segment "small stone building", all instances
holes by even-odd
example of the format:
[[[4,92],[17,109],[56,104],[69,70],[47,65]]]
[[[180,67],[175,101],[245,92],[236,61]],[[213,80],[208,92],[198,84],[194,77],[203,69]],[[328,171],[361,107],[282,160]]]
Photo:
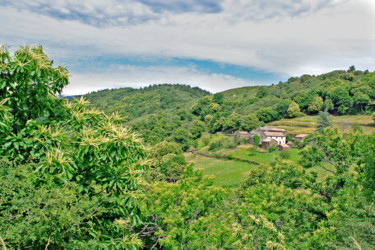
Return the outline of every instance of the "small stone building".
[[[300,134],[296,136],[295,139],[301,142],[303,142],[303,140],[309,135],[307,134]]]
[[[281,144],[277,145],[278,150],[282,151],[286,151],[290,150],[290,146],[287,144]]]
[[[267,139],[263,139],[261,142],[261,146],[262,148],[267,150],[271,147],[273,146],[277,146],[278,144],[278,143],[275,139],[269,138],[265,138]]]
[[[234,136],[237,141],[242,141],[244,139],[247,141],[249,141],[249,134],[250,136],[249,132],[245,131],[240,131],[236,132]]]

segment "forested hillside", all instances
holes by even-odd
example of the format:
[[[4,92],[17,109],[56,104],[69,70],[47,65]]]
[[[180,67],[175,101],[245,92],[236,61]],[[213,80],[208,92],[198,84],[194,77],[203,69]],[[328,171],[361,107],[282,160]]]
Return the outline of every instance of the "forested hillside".
[[[182,85],[159,85],[138,89],[127,88],[123,89],[101,91],[84,96],[93,102],[94,106],[109,114],[115,111],[127,117],[127,123],[144,137],[147,143],[155,144],[167,139],[179,143],[186,149],[194,145],[194,141],[205,132],[215,133],[220,132],[229,133],[239,130],[250,131],[264,124],[283,119],[288,119],[310,115],[317,115],[319,111],[326,110],[333,115],[360,114],[372,114],[375,106],[371,104],[375,99],[375,74],[367,71],[358,71],[353,65],[346,71],[335,71],[317,76],[305,75],[298,77],[292,77],[286,82],[281,82],[275,85],[267,86],[244,87],[237,89],[233,89],[211,95],[207,92],[200,89]]]
[[[118,111],[120,115],[126,117],[130,120],[140,117],[144,115],[160,113],[173,114],[179,110],[183,110],[188,108],[200,98],[211,93],[196,87],[193,88],[185,85],[177,85],[165,84],[163,85],[153,85],[139,89],[127,88],[108,90],[104,90],[91,93],[85,96],[94,105],[100,109],[110,113]]]

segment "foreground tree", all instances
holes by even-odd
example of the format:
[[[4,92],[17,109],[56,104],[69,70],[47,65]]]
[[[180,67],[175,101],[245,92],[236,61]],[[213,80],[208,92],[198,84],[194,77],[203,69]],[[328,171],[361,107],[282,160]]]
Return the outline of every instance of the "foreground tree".
[[[4,180],[8,179],[17,184],[4,186],[2,190],[0,216],[7,219],[7,223],[0,223],[0,235],[6,235],[6,246],[13,248],[24,248],[28,247],[43,248],[47,245],[52,248],[80,248],[84,247],[99,248],[115,247],[120,248],[140,247],[142,243],[132,228],[140,222],[140,211],[136,201],[142,194],[142,188],[139,184],[144,168],[143,161],[148,153],[137,136],[122,125],[122,118],[115,114],[107,116],[101,112],[87,108],[88,102],[82,99],[71,102],[56,98],[53,94],[60,93],[67,82],[67,73],[61,68],[53,68],[52,63],[39,47],[22,47],[16,51],[13,57],[2,46],[1,57],[1,66],[3,70],[1,85],[1,94],[0,115],[2,119],[0,126],[0,161],[4,166],[0,179]],[[25,226],[34,224],[39,221],[38,229],[24,233]],[[63,217],[59,222],[55,214],[71,216],[71,218]],[[27,200],[24,195],[34,191],[36,196],[31,195]],[[18,170],[20,174],[13,174],[12,167]],[[68,234],[55,234],[65,230]]]
[[[30,46],[20,47],[12,56],[4,45],[0,45],[0,63],[1,67],[0,82],[0,99],[8,98],[7,104],[11,109],[13,118],[12,129],[12,133],[17,133],[25,126],[27,121],[31,119],[37,119],[41,117],[45,119],[52,119],[56,118],[60,101],[53,96],[62,93],[62,89],[69,83],[67,70],[64,66],[53,67],[53,61],[49,60],[48,56],[44,54],[42,46]]]

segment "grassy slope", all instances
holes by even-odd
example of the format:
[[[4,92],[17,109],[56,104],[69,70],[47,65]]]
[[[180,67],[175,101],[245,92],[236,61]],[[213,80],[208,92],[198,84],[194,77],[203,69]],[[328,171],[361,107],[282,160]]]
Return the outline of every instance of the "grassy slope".
[[[238,185],[241,181],[245,174],[252,169],[259,166],[247,163],[231,160],[218,159],[206,157],[194,154],[186,153],[185,158],[190,162],[195,162],[194,167],[197,169],[202,169],[204,175],[211,175],[215,176],[214,185],[219,186],[229,186]]]
[[[304,117],[289,119],[284,119],[277,121],[272,122],[267,125],[269,126],[278,128],[282,128],[287,130],[288,134],[300,134],[305,133],[307,134],[312,133],[315,131],[317,124],[318,116],[304,116]],[[375,132],[375,125],[370,115],[344,115],[342,116],[330,116],[332,125],[337,128],[342,132],[348,132],[352,129],[352,125],[357,123],[363,129],[365,133],[370,133]]]

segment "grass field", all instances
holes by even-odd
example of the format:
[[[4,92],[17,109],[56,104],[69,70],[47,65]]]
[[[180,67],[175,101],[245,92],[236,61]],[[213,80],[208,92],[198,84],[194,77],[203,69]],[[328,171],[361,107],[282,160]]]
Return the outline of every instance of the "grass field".
[[[272,122],[266,125],[271,127],[282,128],[287,130],[288,134],[302,134],[306,133],[307,134],[312,133],[316,130],[318,116],[304,116],[304,117],[289,119],[284,119],[277,121]],[[331,115],[330,117],[332,125],[337,128],[342,132],[348,132],[353,128],[351,128],[353,124],[357,124],[361,126],[365,133],[369,134],[370,133],[375,132],[375,124],[370,115],[353,115],[333,116]]]
[[[242,145],[235,149],[222,151],[224,154],[229,155],[231,159],[222,159],[207,157],[196,154],[186,153],[185,157],[188,162],[194,162],[194,169],[202,169],[204,175],[211,175],[215,176],[214,186],[234,186],[239,185],[246,173],[252,169],[261,167],[264,165],[269,165],[273,163],[277,157],[280,157],[280,151],[277,151],[269,153],[255,152],[252,150],[250,145]],[[299,164],[301,157],[299,154],[300,149],[292,148],[284,159],[289,161],[295,164]],[[319,180],[325,179],[330,173],[324,170],[321,167],[317,166],[312,168],[306,169],[306,172],[316,172]],[[253,164],[244,161],[251,161],[255,163]],[[326,165],[325,167],[329,169],[332,167]]]
[[[194,169],[202,169],[204,175],[211,175],[215,176],[214,185],[219,186],[234,186],[239,184],[242,180],[245,174],[252,169],[258,166],[244,162],[237,161],[233,160],[228,160],[212,158],[202,156],[188,153],[186,153],[185,156],[186,160],[190,162],[194,162]]]

